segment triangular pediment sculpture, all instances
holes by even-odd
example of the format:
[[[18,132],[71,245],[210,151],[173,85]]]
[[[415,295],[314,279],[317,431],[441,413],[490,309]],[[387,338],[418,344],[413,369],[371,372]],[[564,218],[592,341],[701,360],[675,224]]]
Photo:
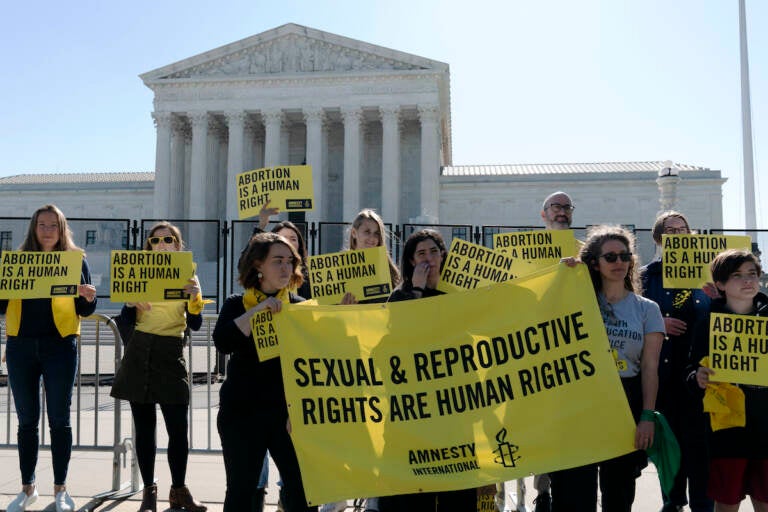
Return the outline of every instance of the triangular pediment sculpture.
[[[378,71],[447,70],[447,64],[294,24],[289,24],[152,71],[140,76],[146,83],[164,80],[225,77],[252,77],[281,74],[373,72]]]

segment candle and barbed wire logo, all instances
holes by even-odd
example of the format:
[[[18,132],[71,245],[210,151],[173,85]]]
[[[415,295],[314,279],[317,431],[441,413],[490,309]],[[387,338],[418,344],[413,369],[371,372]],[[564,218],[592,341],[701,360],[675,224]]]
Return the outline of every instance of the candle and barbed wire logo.
[[[506,441],[507,433],[507,428],[503,428],[495,436],[498,448],[492,452],[496,455],[494,459],[495,463],[503,465],[505,467],[516,467],[516,462],[522,457],[515,454],[519,451],[519,446],[518,446]]]

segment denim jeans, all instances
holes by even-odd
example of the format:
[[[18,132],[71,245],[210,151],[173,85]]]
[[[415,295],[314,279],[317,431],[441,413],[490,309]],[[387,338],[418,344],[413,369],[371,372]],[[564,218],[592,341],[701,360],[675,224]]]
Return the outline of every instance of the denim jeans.
[[[65,484],[72,446],[72,433],[70,421],[70,406],[78,359],[76,335],[65,338],[52,337],[32,338],[8,337],[6,353],[9,382],[15,404],[19,424],[17,438],[22,484],[34,483],[39,446],[40,400],[40,382],[42,377],[45,392],[55,486]]]

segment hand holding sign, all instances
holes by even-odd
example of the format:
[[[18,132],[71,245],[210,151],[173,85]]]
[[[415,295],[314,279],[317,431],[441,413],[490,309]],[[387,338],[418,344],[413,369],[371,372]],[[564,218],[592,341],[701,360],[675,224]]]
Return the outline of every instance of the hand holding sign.
[[[90,303],[94,301],[96,297],[96,290],[95,286],[88,284],[79,284],[78,287],[78,295],[86,299],[86,301]]]

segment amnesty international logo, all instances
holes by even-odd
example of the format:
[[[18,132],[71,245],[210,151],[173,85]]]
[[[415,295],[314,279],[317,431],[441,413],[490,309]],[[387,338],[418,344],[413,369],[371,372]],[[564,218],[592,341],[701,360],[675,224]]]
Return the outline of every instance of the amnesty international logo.
[[[506,441],[507,433],[507,428],[503,428],[496,434],[497,448],[493,453],[497,455],[494,459],[495,463],[503,465],[505,467],[516,467],[516,462],[522,457],[515,455],[519,450],[519,446],[518,446]]]

